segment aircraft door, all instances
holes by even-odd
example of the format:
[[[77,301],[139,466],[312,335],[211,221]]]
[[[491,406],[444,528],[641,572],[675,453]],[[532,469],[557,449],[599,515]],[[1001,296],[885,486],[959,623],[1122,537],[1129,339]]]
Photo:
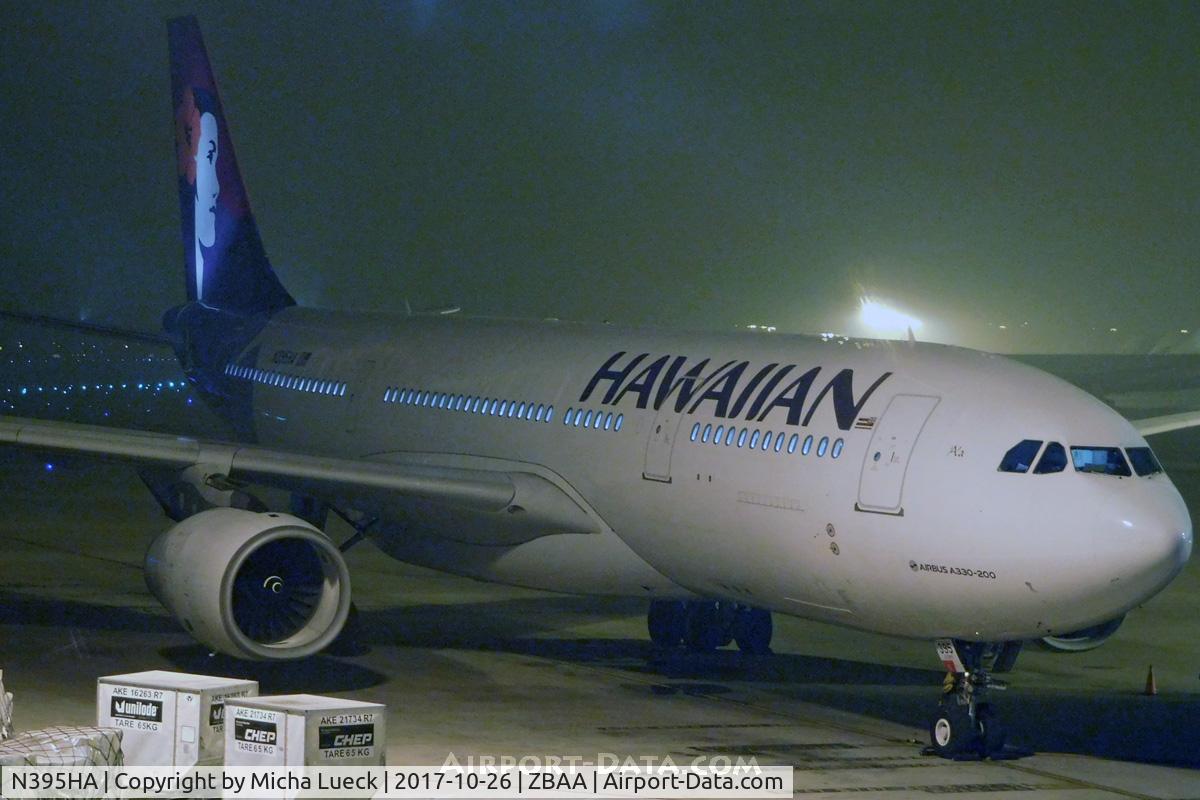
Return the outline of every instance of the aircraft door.
[[[371,358],[355,363],[351,370],[353,378],[348,384],[348,407],[345,419],[345,427],[347,434],[354,436],[370,434],[370,399],[376,395],[368,393],[369,383],[376,370],[376,361]]]
[[[657,413],[649,434],[645,453],[643,479],[671,483],[671,464],[674,443],[682,414],[675,411],[672,404],[668,402]]]
[[[920,395],[896,395],[891,400],[874,431],[862,467],[856,510],[899,515],[903,515],[902,499],[904,482],[911,454],[921,431],[940,398]]]

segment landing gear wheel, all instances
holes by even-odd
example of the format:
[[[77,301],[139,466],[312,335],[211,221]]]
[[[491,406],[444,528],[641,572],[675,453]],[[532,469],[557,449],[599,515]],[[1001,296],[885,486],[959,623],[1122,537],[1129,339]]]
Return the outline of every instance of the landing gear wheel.
[[[937,712],[930,721],[931,752],[939,756],[953,758],[968,754],[984,758],[1005,757],[1006,734],[991,704],[986,699],[992,691],[1007,688],[1003,682],[992,678],[991,670],[1006,672],[1013,668],[1021,643],[1013,642],[982,643],[943,639],[937,642],[938,656],[948,670]]]
[[[1007,733],[999,721],[997,716],[991,705],[986,703],[981,703],[977,705],[976,720],[980,730],[980,752],[983,757],[990,757],[1003,751],[1005,746]]]
[[[978,749],[980,741],[980,736],[971,718],[966,706],[960,706],[952,701],[940,706],[937,712],[930,721],[930,741],[935,754],[942,757],[951,758]]]
[[[771,653],[770,644],[773,632],[772,618],[770,612],[762,609],[752,608],[743,608],[739,614],[734,630],[734,638],[740,650],[745,653],[752,655],[765,655]]]
[[[686,631],[686,604],[682,601],[671,601],[660,600],[651,602],[647,617],[647,625],[650,638],[654,645],[665,648],[674,648],[682,645]]]
[[[706,601],[694,601],[687,604],[684,644],[693,652],[710,652],[732,642],[732,620],[728,615],[729,608],[721,603]]]

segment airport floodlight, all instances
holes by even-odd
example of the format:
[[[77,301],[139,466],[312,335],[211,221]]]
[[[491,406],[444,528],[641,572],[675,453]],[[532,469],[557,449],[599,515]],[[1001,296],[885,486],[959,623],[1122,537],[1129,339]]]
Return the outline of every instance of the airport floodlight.
[[[860,320],[866,327],[879,334],[885,335],[905,336],[910,330],[915,332],[921,328],[923,323],[918,319],[870,298],[865,297],[861,299],[860,312]]]

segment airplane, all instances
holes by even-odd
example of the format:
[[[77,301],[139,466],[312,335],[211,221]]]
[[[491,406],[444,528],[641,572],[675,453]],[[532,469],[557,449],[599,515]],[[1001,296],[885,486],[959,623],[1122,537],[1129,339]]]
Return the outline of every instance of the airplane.
[[[299,307],[266,258],[197,21],[185,16],[168,22],[187,301],[164,314],[164,332],[196,394],[230,424],[228,442],[6,416],[0,419],[0,442],[8,446],[130,462],[175,524],[152,541],[145,558],[145,577],[153,593],[193,637],[214,650],[245,659],[303,659],[331,645],[351,614],[351,581],[342,551],[364,538],[400,561],[488,581],[560,592],[646,598],[648,635],[657,646],[706,651],[733,643],[749,654],[769,653],[773,613],[932,641],[953,678],[930,717],[931,746],[941,755],[1000,752],[1004,733],[986,697],[1029,639],[1072,650],[1101,643],[1130,610],[1162,590],[1181,571],[1193,547],[1187,508],[1143,436],[1200,423],[1195,412],[1131,423],[1090,395],[1045,372],[996,355],[943,345],[730,332],[700,333],[430,313],[363,314]],[[351,522],[356,533],[339,546],[323,530],[331,513]],[[288,508],[268,508],[259,487],[286,490]]]

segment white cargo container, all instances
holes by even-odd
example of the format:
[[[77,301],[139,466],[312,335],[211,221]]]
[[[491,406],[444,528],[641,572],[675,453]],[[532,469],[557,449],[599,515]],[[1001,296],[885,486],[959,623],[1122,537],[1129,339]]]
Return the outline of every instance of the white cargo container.
[[[314,695],[298,694],[241,698],[227,702],[228,724],[225,731],[225,764],[229,766],[380,766],[385,764],[385,705]]]
[[[97,722],[98,726],[119,728],[124,732],[122,746],[126,766],[218,766],[223,762],[224,746],[225,702],[230,699],[258,695],[258,681],[161,671],[155,671],[100,677],[97,683]]]

